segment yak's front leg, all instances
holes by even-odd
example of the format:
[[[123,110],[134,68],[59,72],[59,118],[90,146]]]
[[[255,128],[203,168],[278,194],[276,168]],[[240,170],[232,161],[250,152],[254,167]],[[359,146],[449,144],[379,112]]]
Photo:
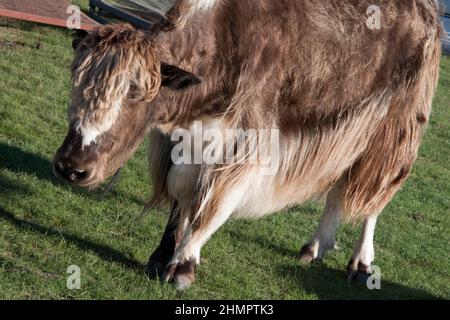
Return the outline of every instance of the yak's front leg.
[[[162,277],[164,271],[174,255],[176,250],[182,239],[187,225],[187,218],[178,210],[180,209],[176,200],[172,202],[170,217],[159,246],[152,254],[149,259],[147,266],[147,272],[151,275],[157,275],[158,277]]]
[[[195,279],[195,273],[197,268],[200,263],[200,250],[207,241],[229,218],[240,204],[242,198],[245,193],[242,186],[231,188],[220,194],[215,193],[211,191],[212,196],[206,196],[208,200],[206,204],[201,206],[199,219],[200,223],[188,226],[183,240],[177,249],[173,259],[168,266],[164,275],[165,282],[172,281],[177,289],[182,290],[189,288]],[[218,206],[212,205],[218,202]]]

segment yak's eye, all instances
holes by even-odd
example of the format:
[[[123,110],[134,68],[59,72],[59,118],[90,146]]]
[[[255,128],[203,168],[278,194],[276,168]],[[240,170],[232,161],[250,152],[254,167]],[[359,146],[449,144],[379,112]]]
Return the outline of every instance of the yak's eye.
[[[140,98],[140,94],[138,86],[134,85],[136,84],[131,84],[128,92],[127,97],[130,100],[138,100]]]

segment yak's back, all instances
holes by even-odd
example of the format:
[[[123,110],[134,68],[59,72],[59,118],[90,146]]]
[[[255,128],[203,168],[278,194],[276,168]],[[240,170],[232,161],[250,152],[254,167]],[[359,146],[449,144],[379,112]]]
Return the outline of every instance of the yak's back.
[[[216,25],[219,48],[229,61],[233,62],[233,73],[243,92],[252,92],[252,101],[262,101],[258,107],[278,118],[280,127],[285,129],[303,126],[314,126],[324,118],[331,119],[344,112],[358,107],[364,99],[388,90],[395,90],[413,79],[424,65],[427,48],[437,45],[440,34],[440,25],[438,12],[433,0],[411,0],[401,1],[383,0],[371,1],[331,0],[276,0],[252,0],[248,1],[230,0],[217,6]]]

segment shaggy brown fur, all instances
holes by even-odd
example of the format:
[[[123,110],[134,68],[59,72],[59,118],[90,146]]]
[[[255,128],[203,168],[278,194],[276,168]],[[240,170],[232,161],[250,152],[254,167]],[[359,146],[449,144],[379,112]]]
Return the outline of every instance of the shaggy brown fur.
[[[374,1],[383,9],[382,30],[369,30],[365,25],[365,11],[372,2],[332,1],[225,1],[207,16],[195,16],[179,31],[162,35],[160,54],[165,60],[193,71],[203,79],[203,85],[181,94],[176,94],[162,90],[154,103],[155,120],[166,133],[206,114],[212,116],[225,115],[229,127],[254,128],[271,127],[273,120],[283,133],[285,151],[278,181],[280,192],[286,191],[288,185],[302,185],[316,177],[305,196],[298,199],[293,195],[292,204],[327,190],[345,173],[346,184],[345,191],[346,213],[349,218],[360,218],[380,211],[406,179],[416,155],[423,127],[427,122],[438,72],[440,30],[438,17],[432,1]],[[244,170],[234,167],[226,171],[222,170],[216,179],[213,171],[206,173],[209,180],[219,179],[223,190],[233,183],[234,172]],[[215,205],[207,211],[213,216]],[[159,166],[151,166],[158,172]],[[222,197],[216,195],[217,203]]]

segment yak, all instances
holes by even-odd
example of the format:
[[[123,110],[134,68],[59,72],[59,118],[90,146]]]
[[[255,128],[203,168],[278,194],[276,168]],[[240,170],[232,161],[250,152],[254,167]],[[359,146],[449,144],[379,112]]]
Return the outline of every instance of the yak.
[[[370,273],[374,255],[373,237],[378,216],[407,179],[417,156],[419,146],[428,122],[439,73],[441,27],[438,9],[433,0],[177,0],[164,19],[148,30],[138,29],[127,24],[118,24],[102,26],[73,42],[75,56],[72,66],[69,132],[54,158],[54,171],[57,176],[79,186],[95,188],[111,176],[129,160],[146,136],[150,136],[149,165],[154,194],[148,205],[170,204],[170,218],[160,244],[150,257],[147,268],[181,289],[187,289],[194,281],[202,246],[231,217],[260,217],[314,199],[326,197],[324,213],[316,231],[301,249],[298,258],[305,263],[322,259],[326,251],[334,248],[336,231],[340,222],[363,223],[362,233],[347,267],[350,277]],[[212,150],[213,162],[191,155]],[[271,169],[260,158],[261,149],[266,149]]]

